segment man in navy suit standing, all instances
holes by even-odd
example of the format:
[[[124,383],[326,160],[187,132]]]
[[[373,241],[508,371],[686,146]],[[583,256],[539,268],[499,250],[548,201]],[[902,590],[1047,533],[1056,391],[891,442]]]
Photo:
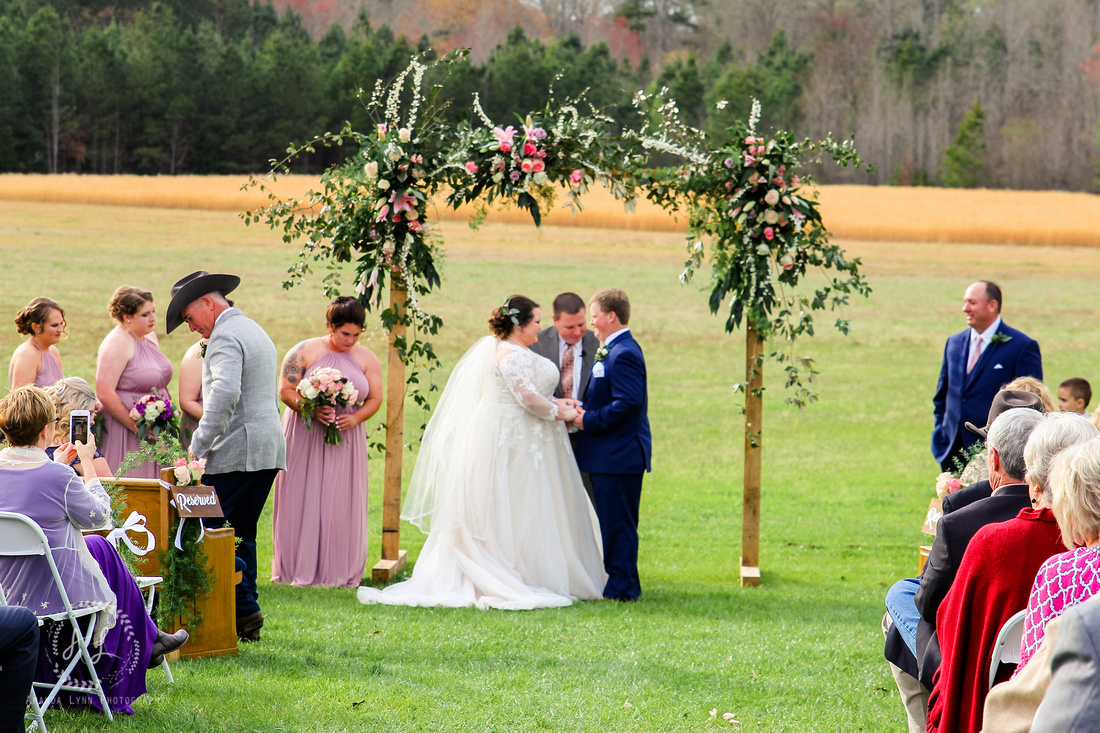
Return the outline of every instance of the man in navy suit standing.
[[[962,429],[965,423],[983,424],[996,394],[1005,384],[1019,377],[1030,376],[1042,381],[1042,365],[1039,344],[1020,331],[1010,327],[1001,320],[1002,293],[998,284],[984,280],[971,284],[965,292],[963,311],[966,315],[969,328],[950,337],[946,343],[943,362],[933,402],[935,421],[931,444],[933,455],[945,472],[955,469],[954,460],[979,439],[973,432]]]
[[[596,353],[584,400],[575,424],[583,432],[575,447],[579,470],[590,474],[595,508],[600,523],[605,567],[609,577],[603,594],[606,599],[634,601],[642,594],[637,566],[640,495],[644,473],[650,470],[651,437],[647,411],[647,378],[643,352],[629,331],[630,305],[626,292],[610,287],[595,294],[590,303],[591,325],[601,345]]]

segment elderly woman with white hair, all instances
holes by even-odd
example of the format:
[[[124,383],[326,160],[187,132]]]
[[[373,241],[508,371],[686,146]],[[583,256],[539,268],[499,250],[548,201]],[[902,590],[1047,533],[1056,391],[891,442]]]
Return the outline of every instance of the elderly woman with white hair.
[[[937,612],[937,634],[942,660],[930,694],[927,731],[981,731],[987,689],[989,660],[1000,628],[1016,613],[1025,608],[1035,575],[1046,558],[1066,551],[1050,504],[1049,471],[1055,457],[1068,448],[1100,437],[1100,431],[1081,416],[1071,413],[1046,413],[1031,433],[1023,450],[1027,481],[1033,507],[1021,509],[1015,518],[981,527],[967,546],[955,580]]]
[[[1066,610],[1090,598],[1100,590],[1100,437],[1067,449],[1057,456],[1051,468],[1049,480],[1052,506],[1065,546],[1074,549],[1050,558],[1043,564],[1035,578],[1029,598],[1024,623],[1020,662],[1017,673],[1024,668],[1042,642],[1047,624]]]
[[[57,449],[69,440],[70,428],[70,415],[75,410],[88,410],[93,421],[98,407],[95,391],[87,381],[79,377],[70,377],[61,379],[44,390],[54,401],[57,412],[57,421],[53,441],[45,449],[48,457],[52,460]],[[97,448],[94,453],[93,464],[95,468],[95,475],[108,478],[113,472],[102,452]],[[85,472],[79,457],[74,457],[70,463],[78,475],[84,476]]]

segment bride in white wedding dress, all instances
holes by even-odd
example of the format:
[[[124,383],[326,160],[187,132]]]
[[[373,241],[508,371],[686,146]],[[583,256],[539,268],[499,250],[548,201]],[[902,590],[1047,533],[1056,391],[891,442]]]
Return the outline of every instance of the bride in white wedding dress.
[[[524,296],[513,296],[489,318],[491,335],[478,340],[457,365],[427,427],[401,516],[429,534],[409,580],[383,589],[359,587],[358,599],[367,604],[496,608],[513,610],[568,606],[576,599],[601,599],[605,581],[598,521],[585,492],[568,440],[566,424],[577,416],[569,403],[551,397],[560,377],[555,364],[527,349],[537,338],[541,313],[537,304]]]

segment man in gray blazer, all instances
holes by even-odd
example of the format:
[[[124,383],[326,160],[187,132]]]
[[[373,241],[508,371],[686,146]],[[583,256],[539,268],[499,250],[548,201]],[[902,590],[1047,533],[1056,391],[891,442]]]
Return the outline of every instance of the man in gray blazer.
[[[552,361],[562,374],[553,396],[583,401],[589,378],[600,342],[587,328],[585,301],[573,292],[559,294],[553,301],[553,325],[540,331],[536,342],[531,347],[532,351]],[[592,491],[588,475],[582,472],[583,482],[591,500]],[[569,436],[575,442],[577,434]]]
[[[240,539],[236,555],[243,564],[242,582],[237,586],[237,634],[244,641],[257,641],[264,619],[257,600],[257,569],[256,548],[257,524],[277,472],[286,468],[286,446],[280,419],[277,394],[278,357],[273,342],[263,329],[224,299],[241,281],[235,276],[196,271],[175,283],[167,313],[168,334],[184,323],[208,339],[202,374],[203,415],[194,433],[190,449],[194,457],[207,460],[203,481],[216,489],[226,519]],[[220,518],[210,523],[216,527],[223,522]]]

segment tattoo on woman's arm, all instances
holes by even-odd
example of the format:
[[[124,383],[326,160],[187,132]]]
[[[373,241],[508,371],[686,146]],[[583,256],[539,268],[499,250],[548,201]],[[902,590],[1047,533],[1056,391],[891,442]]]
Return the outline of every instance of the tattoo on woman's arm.
[[[304,370],[304,357],[303,353],[304,341],[295,347],[287,357],[284,363],[283,372],[283,376],[289,384],[295,384],[299,381]]]

